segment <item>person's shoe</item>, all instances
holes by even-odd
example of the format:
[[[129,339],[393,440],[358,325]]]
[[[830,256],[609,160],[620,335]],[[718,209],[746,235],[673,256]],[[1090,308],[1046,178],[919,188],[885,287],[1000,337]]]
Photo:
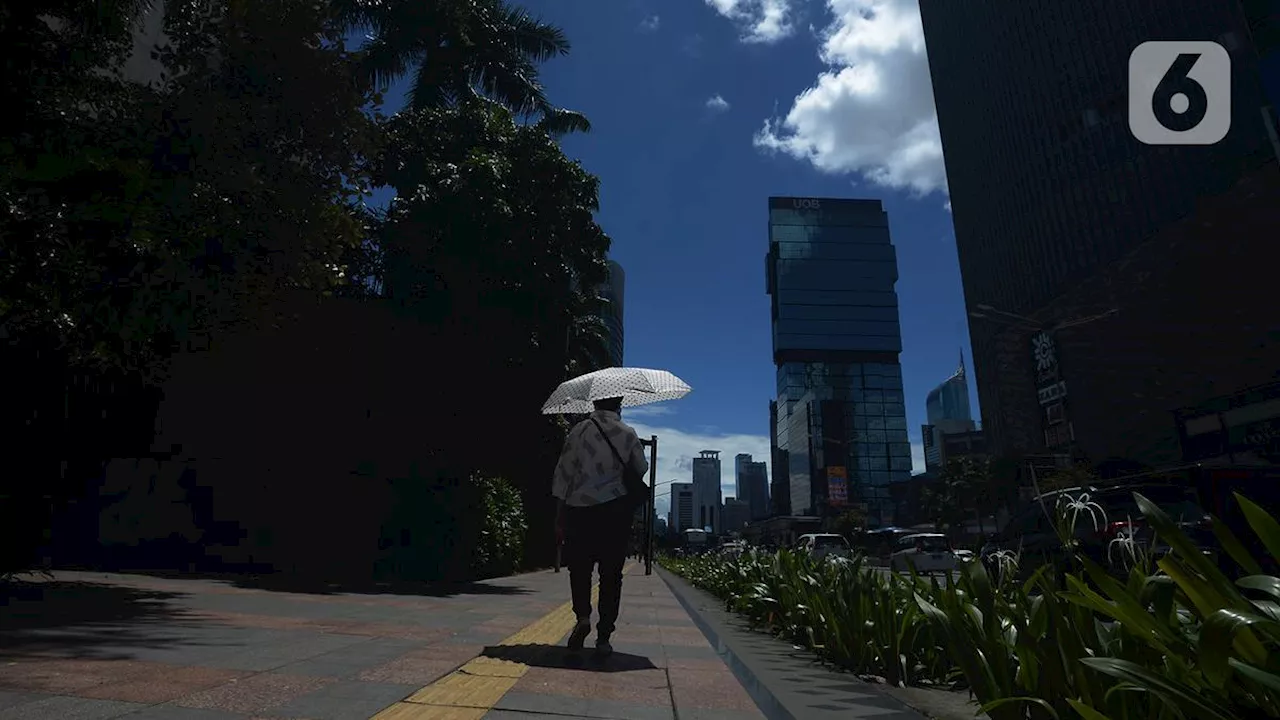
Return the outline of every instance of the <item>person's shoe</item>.
[[[595,655],[600,658],[605,658],[611,655],[613,651],[613,649],[607,637],[597,638],[595,650]]]
[[[585,640],[591,631],[590,619],[579,619],[577,623],[571,632],[567,642],[568,649],[575,651],[579,651],[583,649]]]

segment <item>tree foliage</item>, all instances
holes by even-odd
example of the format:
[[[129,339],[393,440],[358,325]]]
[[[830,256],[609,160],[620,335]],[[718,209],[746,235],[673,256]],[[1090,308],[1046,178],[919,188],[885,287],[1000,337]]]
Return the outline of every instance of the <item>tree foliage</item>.
[[[441,382],[434,404],[443,427],[422,444],[421,456],[451,477],[507,477],[522,493],[536,533],[539,497],[559,445],[559,429],[536,409],[558,381],[607,363],[597,287],[606,280],[609,238],[594,221],[600,183],[559,148],[559,135],[590,129],[584,116],[552,105],[538,78],[539,63],[569,51],[562,31],[498,0],[215,0],[169,0],[164,3],[164,41],[156,48],[135,48],[135,31],[150,4],[145,0],[38,0],[0,8],[0,37],[5,43],[5,115],[0,124],[0,354],[41,370],[6,407],[5,425],[24,448],[47,447],[58,438],[60,458],[18,453],[0,496],[7,517],[23,514],[10,483],[22,482],[29,503],[52,502],[90,484],[106,460],[138,453],[133,437],[152,433],[154,397],[112,431],[50,412],[80,387],[90,415],[154,392],[174,354],[213,346],[248,327],[269,333],[289,302],[340,295],[397,304],[426,331],[432,347],[403,347],[421,356],[423,372],[466,382]],[[138,51],[163,71],[156,82],[142,86],[115,70]],[[487,426],[492,409],[476,393],[498,398],[511,409],[499,443],[474,428]],[[411,106],[389,116],[381,95],[389,82],[411,77]],[[384,213],[364,207],[364,198],[376,186],[392,187],[398,197]],[[357,49],[346,45],[356,29],[373,38]]]

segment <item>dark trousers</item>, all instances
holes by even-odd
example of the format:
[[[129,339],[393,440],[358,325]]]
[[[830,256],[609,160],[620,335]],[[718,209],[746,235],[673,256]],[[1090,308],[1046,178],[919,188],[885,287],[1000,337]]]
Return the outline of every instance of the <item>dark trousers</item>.
[[[599,564],[600,579],[598,637],[606,638],[614,631],[619,612],[623,569],[626,558],[633,517],[633,508],[622,499],[594,506],[565,508],[565,560],[569,571],[573,610],[578,619],[589,619],[592,613],[591,596],[593,568]]]

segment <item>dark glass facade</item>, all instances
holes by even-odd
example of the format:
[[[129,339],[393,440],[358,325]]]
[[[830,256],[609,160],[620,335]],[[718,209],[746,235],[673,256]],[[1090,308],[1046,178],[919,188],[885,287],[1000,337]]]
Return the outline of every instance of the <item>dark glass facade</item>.
[[[967,377],[962,357],[960,367],[952,376],[929,392],[926,398],[926,412],[927,424],[921,426],[926,470],[932,472],[940,470],[947,455],[947,437],[954,434],[967,433],[975,431],[975,424],[972,419]]]
[[[879,201],[794,198],[769,198],[770,250],[767,257],[767,288],[771,298],[774,361],[777,367],[777,400],[771,411],[775,464],[775,489],[786,488],[791,514],[821,515],[828,511],[828,477],[832,468],[846,468],[850,501],[867,503],[871,521],[891,522],[892,514],[888,484],[908,479],[912,470],[899,357],[901,342],[896,293],[897,267],[886,215]]]
[[[971,421],[972,417],[966,372],[962,366],[955,374],[929,392],[926,399],[926,416],[929,424],[938,425],[942,421]]]
[[[1113,263],[1161,228],[1196,209],[1197,198],[1227,189],[1245,172],[1273,155],[1261,110],[1266,104],[1258,81],[1257,62],[1238,2],[1222,0],[1181,0],[1173,4],[1139,0],[1087,0],[1041,3],[1018,0],[919,0],[946,163],[965,297],[970,311],[982,312],[982,306],[1054,322],[1071,318],[1040,318],[1039,309],[1107,264]],[[1233,126],[1226,139],[1214,146],[1145,146],[1130,136],[1127,117],[1128,55],[1142,41],[1215,39],[1232,53]],[[1000,321],[976,319],[970,323],[974,365],[985,430],[996,452],[1014,450],[1003,442],[1004,435],[1030,437],[1039,433],[1008,428],[997,391]]]

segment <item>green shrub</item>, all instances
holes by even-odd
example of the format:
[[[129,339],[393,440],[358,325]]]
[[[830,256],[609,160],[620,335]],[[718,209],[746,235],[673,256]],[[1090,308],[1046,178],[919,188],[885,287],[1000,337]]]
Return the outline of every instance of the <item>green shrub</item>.
[[[1065,572],[1046,564],[1020,583],[1012,571],[991,577],[981,563],[965,563],[957,580],[885,574],[865,566],[860,559],[817,561],[784,551],[774,555],[747,553],[735,559],[715,557],[662,558],[663,565],[720,598],[754,624],[815,650],[824,659],[853,671],[880,675],[892,683],[939,683],[961,678],[992,720],[1052,719],[1115,720],[1242,720],[1280,715],[1280,578],[1270,576],[1226,527],[1215,521],[1215,530],[1222,547],[1247,573],[1234,583],[1212,564],[1161,509],[1138,494],[1139,507],[1170,554],[1154,561],[1131,549],[1128,576],[1120,580],[1083,555],[1071,555]],[[1237,496],[1250,526],[1270,555],[1280,557],[1280,523],[1257,505]],[[1058,526],[1068,549],[1073,528],[1065,521]],[[1067,507],[1061,516],[1078,520]]]
[[[476,576],[484,578],[510,575],[519,569],[524,559],[524,544],[527,531],[527,523],[522,500],[518,490],[503,478],[490,478],[476,475],[470,480],[479,487],[483,512],[481,524],[472,560],[472,569]]]

